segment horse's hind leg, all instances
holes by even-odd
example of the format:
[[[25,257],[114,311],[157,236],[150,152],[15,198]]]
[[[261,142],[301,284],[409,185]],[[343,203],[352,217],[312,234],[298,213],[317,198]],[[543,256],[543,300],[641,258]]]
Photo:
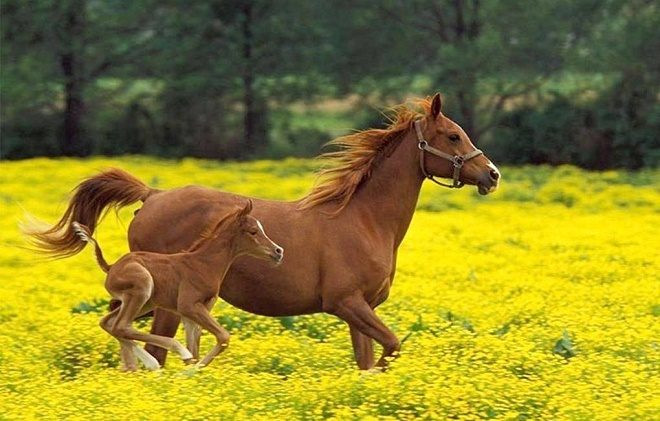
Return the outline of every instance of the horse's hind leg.
[[[191,320],[186,318],[182,318],[183,323],[186,337],[186,346],[193,356],[193,359],[198,360],[199,358],[199,348],[201,332],[199,325]]]
[[[156,308],[154,311],[154,315],[150,332],[151,334],[155,334],[161,336],[174,337],[177,331],[180,320],[180,316],[161,308]],[[156,358],[162,366],[164,365],[167,357],[167,350],[147,343],[145,350]]]
[[[133,319],[139,315],[140,309],[149,301],[149,296],[142,293],[134,294],[125,293],[122,300],[122,305],[120,308],[120,312],[113,327],[113,334],[123,339],[136,340],[154,345],[177,352],[184,361],[192,358],[192,354],[180,343],[176,339],[151,334],[143,333],[133,328],[131,324]],[[157,362],[150,354],[140,349],[137,356],[144,355],[149,355],[150,359]]]
[[[394,334],[376,315],[372,309],[362,296],[355,295],[344,299],[339,304],[333,311],[334,314],[356,328],[362,333],[372,338],[380,344],[383,348],[383,352],[379,361],[375,364],[380,367],[386,367],[388,363],[387,358],[396,357],[400,348],[400,342]]]
[[[116,338],[120,345],[120,355],[122,363],[122,368],[127,371],[137,371],[137,359],[134,350],[136,344],[132,341]],[[119,311],[119,307],[117,306],[108,314],[101,319],[100,325],[105,331],[111,334],[110,330],[115,318]]]
[[[184,360],[192,359],[192,354],[175,339],[151,334],[142,333],[133,328],[132,321],[138,316],[148,310],[145,306],[150,300],[154,285],[152,276],[143,266],[137,263],[128,263],[123,271],[106,281],[106,286],[111,293],[121,299],[122,303],[112,328],[112,334],[120,339],[136,340],[152,344],[179,353]],[[138,356],[148,354],[146,351],[142,353],[138,351]],[[153,357],[149,359],[156,361]]]

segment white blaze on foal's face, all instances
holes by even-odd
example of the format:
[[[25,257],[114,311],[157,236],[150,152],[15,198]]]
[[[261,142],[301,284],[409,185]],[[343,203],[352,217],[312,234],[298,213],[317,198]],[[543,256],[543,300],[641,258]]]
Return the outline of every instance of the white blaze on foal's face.
[[[266,234],[263,225],[257,219],[250,215],[244,215],[241,225],[240,233],[238,234],[241,238],[239,242],[241,252],[258,258],[274,260],[277,263],[281,263],[283,256],[283,249],[269,238]]]

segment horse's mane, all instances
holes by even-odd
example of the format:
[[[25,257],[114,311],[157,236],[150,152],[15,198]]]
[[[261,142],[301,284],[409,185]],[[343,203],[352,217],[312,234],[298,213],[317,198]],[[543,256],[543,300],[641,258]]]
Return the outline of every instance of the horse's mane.
[[[336,201],[339,205],[336,214],[345,208],[360,185],[369,178],[374,167],[385,157],[389,155],[398,144],[398,140],[410,128],[415,120],[430,112],[431,104],[431,99],[427,97],[414,99],[394,107],[385,113],[389,121],[388,127],[384,129],[370,129],[343,136],[328,142],[325,146],[338,146],[339,150],[321,154],[319,158],[327,161],[327,165],[319,171],[317,184],[313,187],[310,193],[299,202],[299,209],[310,208],[328,202]]]
[[[218,236],[221,232],[221,228],[225,226],[231,220],[237,217],[238,212],[233,212],[225,215],[215,223],[210,224],[204,228],[197,239],[193,242],[191,246],[184,251],[184,252],[188,253],[196,251],[200,249],[206,242],[210,241]]]

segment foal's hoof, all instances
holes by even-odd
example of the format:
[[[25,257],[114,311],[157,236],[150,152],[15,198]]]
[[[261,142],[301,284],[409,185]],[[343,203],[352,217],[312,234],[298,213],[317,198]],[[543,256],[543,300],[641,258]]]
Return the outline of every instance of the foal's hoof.
[[[185,365],[191,365],[197,363],[198,360],[195,358],[186,358],[188,359],[184,359],[183,361]]]

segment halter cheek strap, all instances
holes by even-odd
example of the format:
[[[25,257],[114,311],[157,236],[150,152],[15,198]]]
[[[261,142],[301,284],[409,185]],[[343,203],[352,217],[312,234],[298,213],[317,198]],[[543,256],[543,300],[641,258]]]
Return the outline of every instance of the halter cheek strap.
[[[460,176],[460,171],[465,162],[478,156],[483,154],[482,150],[476,149],[464,155],[451,155],[435,148],[429,145],[428,141],[424,139],[421,128],[421,120],[415,120],[414,125],[418,141],[418,147],[420,150],[420,168],[425,177],[430,180],[439,185],[450,188],[461,188],[465,184],[459,180]],[[437,181],[434,177],[426,171],[425,164],[425,152],[431,153],[431,154],[450,161],[453,165],[453,184],[447,184]]]

